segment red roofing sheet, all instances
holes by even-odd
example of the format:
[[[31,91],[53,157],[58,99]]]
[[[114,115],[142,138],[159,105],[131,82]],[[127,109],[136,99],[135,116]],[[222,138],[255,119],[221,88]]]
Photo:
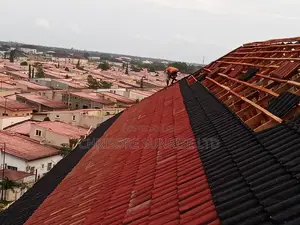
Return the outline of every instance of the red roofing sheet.
[[[54,133],[61,134],[59,135],[65,136],[69,138],[79,138],[86,135],[88,131],[88,129],[82,128],[77,126],[73,126],[69,124],[64,123],[55,121],[56,122],[50,121],[44,121],[42,122],[33,124],[35,125],[33,126],[46,128],[50,131]]]
[[[300,66],[300,62],[288,62],[290,61],[283,63],[280,67],[272,72],[271,75],[273,75],[279,78],[286,78],[290,75]]]
[[[0,97],[0,106],[2,107],[6,107],[8,109],[12,111],[29,111],[35,109],[34,107],[30,106],[20,102],[16,101],[17,100],[8,99],[4,100],[6,99],[2,97]]]
[[[38,95],[32,94],[28,93],[30,94],[21,94],[17,95],[31,102],[40,104],[41,105],[51,108],[56,109],[64,109],[69,107],[67,106],[61,102],[48,99]]]
[[[206,176],[200,160],[195,138],[190,126],[188,117],[179,88],[177,83],[170,88],[152,96],[125,111],[103,136],[47,198],[34,213],[25,224],[29,225],[42,224],[56,225],[79,224],[91,225],[100,224],[149,224],[153,225],[166,224],[220,224],[216,211]]]
[[[116,104],[112,102],[103,98],[104,97],[100,96],[96,93],[77,92],[72,92],[69,94],[76,96],[86,99],[96,102],[106,105],[111,105]]]
[[[120,95],[109,92],[101,92],[101,94],[110,98],[116,99],[119,103],[120,102],[127,104],[132,104],[136,103],[135,101]]]
[[[51,89],[49,88],[48,87],[36,84],[23,80],[20,80],[16,81],[16,84],[24,85],[28,87],[30,89],[39,91],[40,90],[47,90]]]
[[[34,124],[39,123],[31,120],[28,121],[25,121],[9,127],[4,130],[8,131],[13,132],[24,135],[29,135],[31,130],[32,124]]]
[[[231,71],[228,75],[230,77],[236,77],[237,76],[243,71],[244,67],[240,65],[238,65],[233,68],[235,69]]]
[[[5,169],[4,172],[4,177],[6,177],[10,180],[14,181],[18,181],[25,178],[30,176],[34,176],[34,174],[26,173],[27,172],[13,170]],[[3,169],[1,169],[0,172],[1,176],[3,173]]]
[[[26,160],[33,160],[51,156],[58,155],[59,155],[59,151],[53,148],[43,145],[42,146],[39,142],[18,134],[12,132],[6,131],[0,131],[0,143],[6,143],[6,153],[7,153]]]

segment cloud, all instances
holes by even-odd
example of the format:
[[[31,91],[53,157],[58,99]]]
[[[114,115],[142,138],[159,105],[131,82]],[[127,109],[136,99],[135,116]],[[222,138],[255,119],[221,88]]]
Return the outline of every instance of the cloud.
[[[70,27],[71,31],[73,31],[75,33],[81,33],[81,29],[79,25],[77,24],[72,24]]]
[[[42,28],[48,29],[50,28],[50,24],[48,20],[41,18],[37,18],[35,22],[35,25]]]
[[[133,34],[133,39],[142,40],[144,40],[149,41],[153,39],[150,37],[150,36],[142,34],[135,34],[134,36]]]

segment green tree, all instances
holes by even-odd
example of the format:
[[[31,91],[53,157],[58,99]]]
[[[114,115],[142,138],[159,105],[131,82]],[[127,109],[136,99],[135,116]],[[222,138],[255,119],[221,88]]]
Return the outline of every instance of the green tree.
[[[67,66],[65,69],[65,71],[70,72],[70,70]]]
[[[87,52],[85,52],[83,56],[84,56],[85,59],[88,59],[90,56],[91,55]]]
[[[36,78],[45,78],[45,75],[42,67],[40,65],[37,69],[37,71],[35,75]]]
[[[87,78],[87,83],[88,83],[87,85],[89,89],[107,89],[111,88],[112,84],[112,83],[104,81],[99,81],[91,76],[90,74]]]
[[[6,193],[8,190],[12,190],[14,193],[16,188],[24,188],[21,186],[23,186],[22,184],[8,179],[6,176],[1,182],[0,180],[0,185],[3,190],[4,190],[4,194],[3,192],[1,198],[2,200],[6,200]]]
[[[16,50],[14,49],[15,50],[11,50],[10,53],[10,57],[9,58],[11,63],[13,63],[14,62]]]
[[[61,156],[65,157],[75,148],[77,144],[81,139],[77,139],[75,138],[73,139],[69,139],[69,143],[67,144],[62,144],[60,148],[60,152]]]
[[[128,62],[126,66],[125,73],[127,75],[129,75],[129,66]]]
[[[134,65],[131,65],[131,70],[135,72],[139,72],[143,69],[139,67]]]
[[[50,121],[50,118],[49,117],[45,117],[43,121]]]
[[[29,69],[28,74],[30,80],[32,78],[31,73],[31,65],[29,65]]]
[[[100,62],[99,66],[98,64],[98,68],[104,71],[106,71],[110,69],[111,68],[110,64],[106,61],[102,62]]]
[[[28,66],[28,62],[24,61],[19,64],[22,66]]]

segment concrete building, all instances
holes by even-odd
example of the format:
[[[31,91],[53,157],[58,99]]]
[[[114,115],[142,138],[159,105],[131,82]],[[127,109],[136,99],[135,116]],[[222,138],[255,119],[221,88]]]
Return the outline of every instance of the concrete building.
[[[118,107],[124,107],[126,108],[131,106],[135,104],[137,102],[134,100],[130,99],[126,97],[115,93],[109,92],[100,92],[98,93],[104,97],[104,99],[105,99],[116,103]]]
[[[64,94],[63,95],[62,100],[65,104],[69,105],[70,109],[99,109],[107,107],[114,107],[117,105],[116,102],[113,102],[106,99],[102,96],[97,93],[77,92],[72,92]]]
[[[124,108],[105,108],[101,109],[85,109],[69,111],[59,111],[45,112],[37,113],[33,114],[32,119],[36,121],[43,121],[47,117],[52,121],[58,121],[73,125],[74,126],[78,126],[83,127],[89,129],[90,127],[95,128],[99,125],[118,113],[124,110]],[[35,122],[30,122],[33,123]]]
[[[0,98],[0,114],[1,116],[5,116],[14,117],[12,116],[19,117],[30,116],[35,109],[35,107],[28,105],[25,104],[14,100],[1,97]]]
[[[69,144],[71,139],[78,139],[82,137],[83,136],[87,135],[89,130],[84,128],[73,126],[72,125],[60,122],[46,121],[45,121],[33,124],[32,122],[31,126],[30,137],[31,138],[38,141],[43,144],[46,144],[51,146],[60,147],[64,144],[68,145]]]
[[[68,106],[59,101],[57,101],[51,100],[41,96],[29,93],[30,94],[19,94],[16,96],[16,100],[20,102],[22,102],[32,106],[36,107],[36,111],[40,112],[43,111],[50,111],[66,109],[68,108]]]
[[[3,168],[35,174],[39,178],[45,175],[49,171],[51,170],[53,166],[57,164],[62,158],[59,151],[53,148],[46,146],[40,144],[39,142],[24,136],[12,132],[6,131],[0,131],[0,148],[4,149],[4,143],[5,145],[5,152],[3,151],[0,152],[0,160],[1,168]],[[3,165],[4,157],[5,155],[5,166]]]
[[[152,95],[153,93],[148,91],[136,90],[128,90],[127,94],[130,99],[133,99],[141,101],[142,100]]]

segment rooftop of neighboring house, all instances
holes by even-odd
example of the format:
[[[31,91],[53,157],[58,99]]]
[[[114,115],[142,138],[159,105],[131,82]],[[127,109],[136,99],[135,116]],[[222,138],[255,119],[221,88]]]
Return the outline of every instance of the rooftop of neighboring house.
[[[4,130],[8,131],[13,132],[24,135],[29,135],[33,124],[39,123],[37,121],[31,120],[26,120],[28,121],[24,121],[10,126],[5,128]]]
[[[59,151],[53,148],[46,146],[42,145],[37,141],[31,139],[22,135],[13,132],[5,131],[0,131],[0,143],[5,143],[6,145],[6,150],[5,148],[6,153],[28,161],[44,158],[52,156],[59,155]]]
[[[5,62],[4,65],[5,68],[9,70],[22,71],[24,70],[24,68],[20,66],[21,65],[15,63]]]
[[[89,130],[81,127],[75,126],[61,122],[55,121],[42,121],[44,122],[35,123],[34,125],[38,127],[42,127],[47,129],[52,132],[60,135],[65,136],[69,138],[79,138],[82,136],[83,136],[87,135],[88,131]]]
[[[21,78],[28,79],[29,78],[28,74],[24,73],[26,72],[16,71],[7,71],[8,74],[11,75],[17,76]]]
[[[118,101],[119,102],[127,104],[135,104],[136,102],[137,101],[128,98],[121,95],[115,94],[116,93],[106,92],[99,92],[103,95],[107,97],[112,98]]]
[[[18,84],[27,86],[30,89],[38,91],[49,90],[51,89],[45,86],[39,85],[28,81],[22,80],[16,80],[15,83]]]
[[[142,95],[143,95],[147,97],[153,95],[151,94],[155,94],[153,92],[144,90],[137,90],[133,89],[129,91]]]
[[[2,176],[2,175],[12,181],[18,181],[22,180],[27,177],[34,176],[34,174],[29,173],[21,171],[12,170],[8,169],[4,169],[4,172],[3,169],[0,170],[1,178]]]
[[[87,113],[91,112],[112,111],[122,111],[126,109],[124,108],[102,108],[100,109],[86,109],[70,110],[62,110],[54,111],[50,111],[35,113],[33,113],[37,115],[39,114],[43,115],[52,114],[69,113]]]
[[[25,99],[30,102],[39,104],[53,109],[63,109],[68,108],[68,106],[59,101],[56,101],[45,98],[39,95],[28,93],[24,94],[18,94],[17,97],[20,97]]]
[[[15,100],[9,99],[2,97],[0,97],[0,107],[5,108],[5,106],[8,110],[17,112],[18,111],[31,111],[35,109],[36,108],[29,105],[19,102]]]
[[[300,37],[245,44],[186,78],[157,92],[144,100],[102,124],[87,138],[87,142],[78,146],[70,155],[65,158],[58,170],[50,172],[36,184],[37,188],[29,190],[24,198],[20,199],[0,216],[0,224],[30,225],[41,224],[61,225],[82,223],[86,225],[99,224],[185,224],[234,225],[238,224],[259,225],[298,225],[300,220],[299,182],[300,142],[300,116],[299,112],[300,78]],[[87,147],[87,143],[94,143]]]
[[[82,89],[86,88],[86,82],[84,81],[78,81],[71,79],[60,79],[55,81],[68,85],[71,88],[78,89]]]
[[[70,92],[71,95],[86,99],[96,102],[100,103],[104,105],[111,105],[115,104],[115,103],[105,99],[103,97],[96,93],[79,92]]]
[[[16,90],[18,88],[16,86],[9,83],[3,82],[0,81],[0,89],[12,90]]]

